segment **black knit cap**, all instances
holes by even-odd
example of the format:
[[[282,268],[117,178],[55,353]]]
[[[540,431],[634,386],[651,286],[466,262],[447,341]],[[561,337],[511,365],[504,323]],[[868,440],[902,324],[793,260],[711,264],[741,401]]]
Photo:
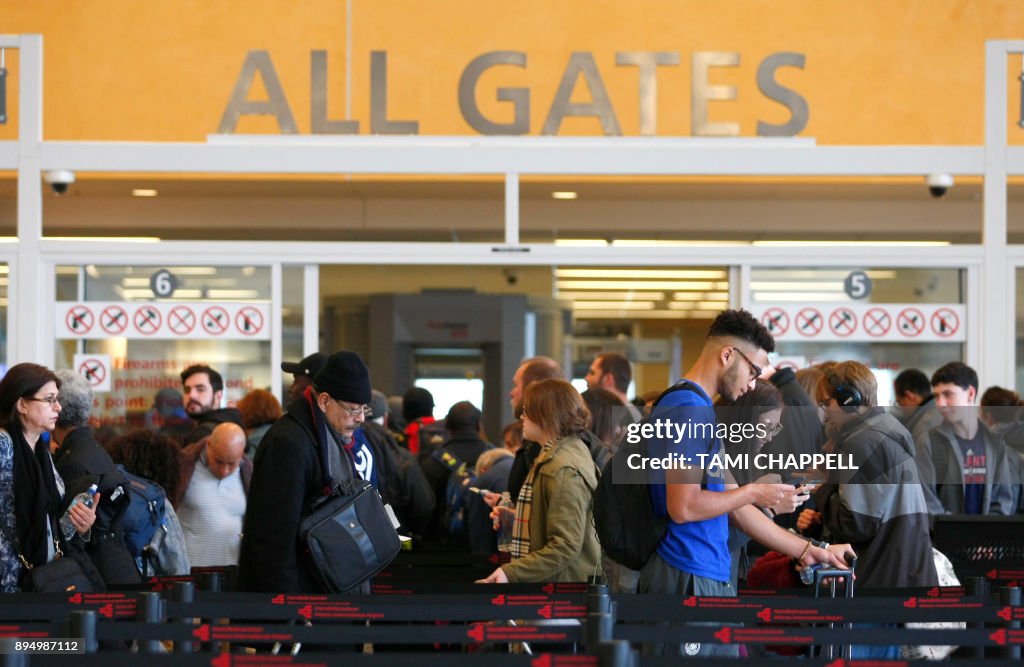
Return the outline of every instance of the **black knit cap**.
[[[413,386],[403,395],[403,406],[402,413],[404,418],[408,421],[412,421],[419,418],[431,416],[433,412],[434,404],[433,396],[427,389]]]
[[[356,353],[342,350],[331,355],[327,358],[326,365],[313,377],[313,385],[317,391],[328,393],[332,398],[350,403],[362,405],[370,403],[372,391],[368,368],[361,358]]]

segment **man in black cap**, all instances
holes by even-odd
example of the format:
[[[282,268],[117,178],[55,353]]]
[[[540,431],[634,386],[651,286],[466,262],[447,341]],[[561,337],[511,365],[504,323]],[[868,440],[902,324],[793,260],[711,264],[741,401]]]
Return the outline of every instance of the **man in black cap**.
[[[352,450],[355,432],[364,421],[371,398],[371,384],[367,367],[357,354],[347,351],[333,353],[300,397],[288,405],[285,415],[273,425],[264,437],[255,457],[239,561],[239,590],[292,593],[325,593],[310,573],[309,564],[298,540],[298,525],[309,503],[322,493],[326,482],[325,466],[334,482],[343,482],[358,477],[356,454]]]
[[[311,385],[314,377],[327,363],[327,356],[317,351],[298,362],[281,362],[281,370],[294,375],[294,379],[288,390],[288,400],[293,401],[300,397],[307,387]]]

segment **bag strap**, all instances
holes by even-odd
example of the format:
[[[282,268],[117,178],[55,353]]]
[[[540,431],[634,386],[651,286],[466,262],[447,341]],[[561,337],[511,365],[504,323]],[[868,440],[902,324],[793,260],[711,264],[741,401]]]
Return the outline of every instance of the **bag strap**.
[[[2,524],[0,527],[6,540],[11,543],[14,548],[19,559],[22,563],[26,570],[31,571],[34,566],[25,557],[20,547],[20,542],[16,536],[10,532],[6,524]],[[55,551],[54,560],[58,560],[64,556],[57,538],[53,536],[54,547]]]
[[[655,400],[652,404],[652,407],[658,406],[661,401],[668,395],[677,391],[690,391],[699,395],[703,393],[696,384],[689,380],[683,378],[676,383],[664,390]],[[710,457],[715,447],[717,438],[712,436],[706,452],[705,460]],[[707,489],[707,470],[705,469],[702,474],[701,487]]]

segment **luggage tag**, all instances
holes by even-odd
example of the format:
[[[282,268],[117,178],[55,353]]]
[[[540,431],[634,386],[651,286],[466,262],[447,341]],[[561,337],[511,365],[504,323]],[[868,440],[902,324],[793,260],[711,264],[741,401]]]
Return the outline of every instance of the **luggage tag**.
[[[385,504],[384,508],[393,527],[397,531],[401,524],[390,504]],[[411,537],[406,536],[399,534],[400,541],[405,542],[411,541]]]

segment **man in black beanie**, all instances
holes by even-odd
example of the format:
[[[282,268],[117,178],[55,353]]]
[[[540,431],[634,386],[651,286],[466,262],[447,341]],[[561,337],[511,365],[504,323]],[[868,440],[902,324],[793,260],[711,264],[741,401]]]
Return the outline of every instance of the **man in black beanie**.
[[[289,404],[286,412],[265,435],[255,457],[239,561],[239,590],[292,593],[325,593],[312,575],[298,539],[298,526],[307,506],[332,482],[343,482],[360,476],[360,452],[355,451],[353,435],[366,418],[371,397],[371,383],[366,365],[355,352],[341,351],[331,355],[301,396]]]

